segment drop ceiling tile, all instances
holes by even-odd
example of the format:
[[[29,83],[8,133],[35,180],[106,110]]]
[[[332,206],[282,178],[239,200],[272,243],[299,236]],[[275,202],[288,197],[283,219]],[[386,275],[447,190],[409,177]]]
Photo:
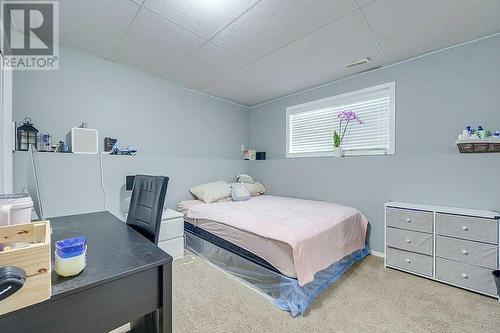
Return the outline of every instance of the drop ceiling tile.
[[[378,38],[385,38],[402,32],[411,29],[453,13],[466,7],[480,3],[485,0],[373,0],[364,6],[362,6],[362,10],[369,24]]]
[[[105,6],[101,0],[65,0],[59,2],[59,24],[60,44],[82,50],[97,56],[104,58],[109,59],[125,33],[130,23],[138,11],[139,6],[131,1],[127,0],[110,0],[106,1]]]
[[[441,48],[454,45],[494,33],[500,32],[500,1],[495,0],[482,2],[478,5],[466,8],[442,19],[433,22],[388,38],[381,40],[381,44],[384,51],[390,62],[394,62]]]
[[[278,78],[285,78],[298,72],[306,71],[310,68],[335,63],[344,55],[349,54],[358,49],[374,43],[374,41],[366,24],[359,10],[357,10],[289,44],[246,66],[239,71],[248,76],[258,77],[259,79],[274,80]],[[349,63],[360,59],[349,59]],[[346,65],[343,62],[341,66]]]
[[[230,23],[254,3],[258,0],[201,0],[185,0],[181,1],[177,0],[146,0],[146,7],[168,17],[174,21],[199,34],[207,38],[211,37],[218,31]]]
[[[250,106],[255,104],[254,101],[260,101],[262,98],[266,99],[275,92],[272,82],[265,82],[257,84],[256,80],[246,79],[241,79],[241,81],[236,81],[234,78],[225,80],[213,85],[205,87],[204,91],[212,95],[231,100],[246,106]]]
[[[181,65],[176,68],[175,75],[176,79],[187,87],[199,89],[219,79],[236,70],[246,64],[244,60],[209,42],[201,47],[185,61]]]
[[[122,44],[120,49],[115,54],[112,60],[115,62],[127,65],[141,70],[144,72],[154,75],[161,76],[168,79],[172,79],[171,73],[183,62],[179,59],[166,54],[161,55],[156,47],[140,42],[135,41],[133,42],[129,42]]]
[[[350,76],[363,71],[378,67],[384,64],[384,59],[375,45],[371,45],[354,52],[337,58],[337,60],[326,64],[317,64],[306,69],[299,69],[289,73],[289,75],[285,77],[268,78],[263,75],[256,75],[250,76],[248,72],[238,72],[228,77],[205,89],[207,92],[217,96],[222,96],[243,104],[248,106],[252,106],[278,97],[287,95],[326,83]],[[347,70],[343,65],[352,59],[359,59],[366,56],[371,57],[371,63]]]
[[[146,72],[162,76],[170,79],[173,73],[182,62],[187,57],[205,42],[202,38],[170,21],[159,16],[147,10],[142,9],[114,55],[112,60],[138,68]]]
[[[149,56],[149,59],[142,59],[142,61],[151,61],[155,63],[166,57],[176,58],[183,61],[186,58],[205,42],[201,37],[158,15],[146,9],[142,9],[131,26],[127,34],[118,48],[116,53],[113,59],[127,58],[127,54],[139,54],[143,52]]]
[[[312,66],[304,70],[295,72],[287,77],[280,78],[280,80],[276,81],[279,85],[286,88],[288,94],[333,81],[338,80],[368,70],[379,67],[385,64],[385,59],[376,44],[372,44],[357,50],[346,53],[342,53],[335,57],[335,60],[324,63],[316,63]],[[370,63],[346,69],[345,65],[359,59],[363,59],[366,57],[370,59]]]
[[[249,60],[254,60],[309,32],[310,32],[352,10],[356,7],[354,0],[317,0],[313,2],[300,0],[263,0],[228,27],[214,37],[213,42]]]
[[[375,44],[368,28],[360,12],[356,11],[308,35],[303,37],[231,74],[227,77],[216,83],[211,92],[222,96],[227,91],[227,97],[240,102],[251,105],[259,103],[271,98],[290,93],[323,83],[364,70],[379,66],[384,63],[384,58]],[[347,70],[344,65],[366,57],[370,57],[371,62],[366,65]],[[344,33],[349,30],[349,34]]]

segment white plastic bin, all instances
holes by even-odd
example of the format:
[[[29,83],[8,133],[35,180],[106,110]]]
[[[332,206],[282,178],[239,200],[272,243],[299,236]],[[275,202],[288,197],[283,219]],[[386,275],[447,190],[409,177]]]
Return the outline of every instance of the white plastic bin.
[[[21,193],[19,194],[14,194],[0,195],[0,226],[27,223],[31,222],[32,212],[33,206],[33,202],[29,194],[25,193]]]

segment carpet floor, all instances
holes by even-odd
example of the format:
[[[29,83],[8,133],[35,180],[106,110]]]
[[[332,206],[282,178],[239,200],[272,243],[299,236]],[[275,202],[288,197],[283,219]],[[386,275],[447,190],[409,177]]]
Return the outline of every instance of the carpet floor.
[[[197,256],[193,262],[188,263],[189,257],[174,262],[173,277],[173,332],[236,332],[240,333],[253,332],[500,332],[500,304],[497,300],[394,270],[384,268],[382,259],[370,256],[354,266],[339,281],[324,292],[313,304],[304,317],[293,318],[287,313],[279,310],[268,300],[232,277],[212,266]]]

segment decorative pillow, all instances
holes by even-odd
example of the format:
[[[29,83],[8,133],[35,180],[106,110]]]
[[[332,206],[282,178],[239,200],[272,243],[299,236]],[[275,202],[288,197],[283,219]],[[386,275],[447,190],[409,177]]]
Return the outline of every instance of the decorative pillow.
[[[261,195],[265,193],[265,187],[260,183],[258,182],[254,182],[256,183],[241,183],[241,185],[244,185],[253,197],[254,196]],[[230,185],[234,185],[239,183],[233,183]]]
[[[190,193],[197,199],[202,201],[206,203],[211,203],[230,196],[231,194],[231,187],[227,182],[223,181],[219,181],[215,182],[209,183],[199,185],[189,189]]]
[[[255,183],[253,177],[247,174],[240,174],[236,176],[236,182],[239,183]]]
[[[231,187],[231,194],[232,200],[236,202],[239,201],[245,201],[250,199],[251,195],[247,188],[242,184],[233,184]]]

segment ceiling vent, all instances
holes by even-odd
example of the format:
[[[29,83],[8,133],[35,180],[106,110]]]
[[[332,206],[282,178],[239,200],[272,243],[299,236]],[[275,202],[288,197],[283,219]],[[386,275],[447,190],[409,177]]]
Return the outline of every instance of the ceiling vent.
[[[367,64],[370,62],[370,58],[366,57],[366,58],[350,63],[345,65],[346,68],[351,68],[362,65]]]

